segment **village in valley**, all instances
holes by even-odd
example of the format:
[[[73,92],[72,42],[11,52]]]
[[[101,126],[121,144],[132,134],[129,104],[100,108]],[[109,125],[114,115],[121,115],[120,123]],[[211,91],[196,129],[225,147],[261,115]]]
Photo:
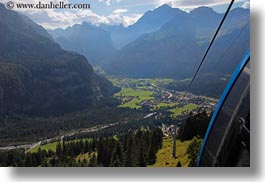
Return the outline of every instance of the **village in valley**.
[[[120,92],[116,93],[115,97],[119,99],[121,104],[119,107],[122,107],[134,109],[141,109],[150,112],[150,114],[159,112],[163,111],[167,111],[171,112],[171,117],[175,118],[187,115],[191,112],[195,113],[205,108],[209,116],[216,106],[217,100],[213,98],[203,96],[199,96],[189,93],[186,96],[183,100],[183,93],[175,90],[166,89],[165,85],[173,81],[172,79],[144,79],[122,78],[112,77],[108,79],[116,86],[121,88]]]

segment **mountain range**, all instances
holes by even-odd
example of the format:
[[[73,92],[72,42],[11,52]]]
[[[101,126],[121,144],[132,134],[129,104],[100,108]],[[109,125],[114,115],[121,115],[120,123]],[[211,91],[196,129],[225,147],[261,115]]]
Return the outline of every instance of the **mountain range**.
[[[121,25],[117,26],[105,25],[100,25],[100,27],[107,31],[109,31],[111,35],[113,41],[117,49],[119,49],[138,38],[140,36],[144,34],[153,32],[158,30],[166,23],[170,22],[175,17],[184,13],[184,12],[176,8],[172,8],[168,5],[165,4],[151,11],[147,11],[136,23],[127,27],[125,27]]]
[[[194,10],[189,13],[183,12],[179,14],[172,20],[164,25],[158,30],[141,36],[116,52],[107,65],[103,67],[106,72],[113,75],[118,75],[130,77],[148,78],[153,77],[166,77],[179,79],[188,78],[192,76],[201,60],[223,16],[223,14],[216,13],[213,9],[205,7],[201,7]],[[202,72],[224,75],[231,74],[242,57],[250,45],[250,25],[249,10],[240,8],[236,8],[230,12],[211,50],[203,67]]]
[[[1,37],[0,46],[0,113],[21,113],[41,115],[56,115],[92,107],[98,104],[103,100],[109,98],[115,92],[115,87],[106,79],[95,74],[92,67],[89,63],[102,66],[108,74],[131,77],[149,78],[154,77],[166,77],[179,79],[188,78],[192,76],[208,45],[223,15],[214,11],[210,8],[204,7],[197,8],[189,13],[165,5],[144,14],[135,24],[128,27],[103,25],[97,26],[86,23],[75,25],[66,29],[58,29],[50,32],[52,36],[42,27],[33,22],[29,18],[14,11],[7,10],[2,3],[0,5],[0,32]],[[235,7],[230,13],[207,58],[206,62],[201,71],[208,74],[222,75],[231,74],[244,53],[249,47],[250,30],[249,19],[249,10]]]
[[[172,8],[168,5],[164,5],[154,10],[146,12],[136,23],[126,28],[122,25],[116,26],[102,24],[98,26],[93,25],[89,23],[85,22],[81,24],[76,24],[65,29],[60,28],[53,30],[47,30],[52,35],[56,42],[60,44],[64,49],[77,52],[85,56],[93,66],[101,66],[105,64],[109,61],[109,58],[113,56],[117,49],[120,49],[132,41],[136,40],[140,36],[146,33],[149,33],[158,30],[161,26],[170,21],[176,16],[183,13],[181,10]]]
[[[113,55],[116,49],[112,40],[110,33],[96,26],[94,26],[85,22],[80,25],[78,24],[72,26],[65,29],[61,29],[49,30],[49,31],[53,36],[56,42],[60,44],[63,49],[77,52],[85,56],[91,64],[96,66],[101,65],[106,61],[106,59]]]
[[[49,32],[62,47],[68,50],[75,51],[86,56],[89,61],[95,66],[101,66],[108,74],[131,77],[167,77],[179,79],[187,78],[192,76],[208,46],[224,14],[215,12],[214,10],[208,7],[199,7],[188,13],[179,9],[170,7],[166,4],[151,11],[146,12],[135,24],[128,27],[119,26],[103,25],[96,26],[86,23],[79,25],[75,25],[66,29],[57,29]],[[205,64],[201,72],[224,75],[231,74],[246,50],[249,48],[250,20],[249,14],[249,9],[237,8],[231,10],[208,56]]]
[[[42,116],[60,115],[65,113],[92,107],[96,105],[113,94],[115,88],[108,80],[95,74],[92,67],[84,56],[63,50],[52,38],[45,29],[35,23],[25,16],[13,11],[6,9],[4,5],[0,3],[0,36],[1,34],[0,43],[0,114],[17,113]]]

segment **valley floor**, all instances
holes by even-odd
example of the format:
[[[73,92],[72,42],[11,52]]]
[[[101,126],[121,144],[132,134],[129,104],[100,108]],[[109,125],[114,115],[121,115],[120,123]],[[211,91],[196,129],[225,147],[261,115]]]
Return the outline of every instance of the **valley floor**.
[[[87,111],[68,115],[67,116],[44,120],[48,124],[54,120],[54,124],[59,123],[60,131],[55,130],[58,134],[54,137],[47,138],[48,136],[46,132],[45,138],[25,147],[24,145],[12,147],[2,148],[3,150],[22,149],[26,148],[27,154],[32,155],[43,150],[49,153],[57,153],[56,148],[59,144],[63,145],[64,140],[66,145],[72,142],[89,141],[89,136],[99,136],[105,138],[111,137],[121,133],[125,134],[131,131],[138,132],[142,126],[148,131],[150,127],[157,127],[161,128],[162,136],[164,135],[161,149],[157,150],[155,163],[147,167],[175,167],[180,163],[182,167],[188,167],[190,161],[186,152],[191,140],[182,142],[178,139],[176,148],[177,158],[172,158],[173,138],[172,140],[173,132],[172,128],[175,118],[189,115],[191,112],[196,113],[200,108],[204,107],[208,108],[208,116],[214,108],[216,99],[188,94],[185,100],[180,100],[184,93],[173,90],[166,89],[166,85],[174,80],[168,79],[135,79],[127,78],[109,77],[108,79],[116,86],[122,89],[113,96],[120,101],[117,105],[107,109],[102,108],[94,111]],[[93,152],[83,153],[74,156],[77,163],[84,163],[96,157],[98,151],[93,149]],[[39,124],[32,127],[32,131],[36,131],[37,135],[40,128],[47,128],[41,126],[39,121],[34,119],[34,122]],[[17,124],[15,118],[13,124]],[[30,119],[27,123],[32,123]],[[79,125],[74,127],[74,123]],[[25,138],[30,137],[30,133]],[[54,135],[54,132],[49,135]],[[68,131],[64,130],[66,127]],[[86,138],[81,140],[80,138]]]
[[[207,97],[199,96],[191,94],[187,94],[185,100],[181,100],[184,93],[173,90],[167,89],[166,85],[174,81],[173,79],[156,78],[154,79],[137,79],[129,78],[109,77],[109,80],[116,86],[120,87],[121,91],[115,94],[114,98],[115,97],[119,99],[122,104],[118,107],[136,109],[138,110],[141,109],[153,112],[170,111],[173,118],[175,118],[182,115],[186,115],[195,110],[202,107],[207,108],[210,110],[213,110],[217,101],[215,99]]]

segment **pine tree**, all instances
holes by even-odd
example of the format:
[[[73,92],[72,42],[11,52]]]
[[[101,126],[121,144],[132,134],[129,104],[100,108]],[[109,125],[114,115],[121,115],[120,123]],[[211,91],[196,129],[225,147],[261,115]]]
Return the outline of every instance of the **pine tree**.
[[[90,152],[89,151],[89,147],[90,149],[88,140],[85,140],[85,142],[84,146],[85,144],[84,149],[84,153]]]
[[[137,156],[138,154],[137,159],[137,166],[142,167],[146,167],[147,164],[146,163],[145,149],[143,139],[141,139],[138,146],[138,149]]]
[[[134,136],[134,134],[130,132],[127,136],[127,139],[125,145],[126,146],[125,149],[125,166],[128,167],[136,167],[137,160],[136,151],[136,146]]]
[[[156,161],[156,153],[155,146],[153,142],[151,142],[148,152],[148,161],[149,165],[151,165],[155,163]]]
[[[152,135],[149,138],[150,142],[148,143],[150,144],[148,150],[148,164],[151,165],[155,163],[156,161],[156,157],[157,147],[158,149],[156,142],[155,138],[156,139],[155,133],[153,130],[150,135]]]
[[[96,149],[97,144],[95,143],[97,143],[97,139],[95,138],[93,138],[92,142],[91,146],[92,144],[92,151],[95,151]]]
[[[113,152],[110,164],[110,167],[120,167],[124,166],[124,161],[122,149],[119,142],[117,142],[114,152]]]
[[[62,154],[62,149],[61,144],[59,141],[56,145],[56,154],[57,156],[61,156]]]
[[[201,144],[203,142],[199,141],[198,140],[195,136],[192,140],[192,141],[189,145],[186,151],[186,152],[188,155],[188,159],[190,159],[191,160],[189,166],[195,166],[197,159],[199,155]]]
[[[89,167],[97,167],[97,158],[95,154],[94,152],[90,160],[89,161]]]
[[[33,164],[32,159],[30,155],[29,154],[26,158],[25,165],[25,167],[34,167]]]

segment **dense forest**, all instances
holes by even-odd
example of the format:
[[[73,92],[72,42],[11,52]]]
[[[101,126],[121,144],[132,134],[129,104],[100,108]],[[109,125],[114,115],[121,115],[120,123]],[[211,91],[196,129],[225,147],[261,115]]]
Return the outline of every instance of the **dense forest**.
[[[95,166],[104,167],[120,167],[124,166],[131,167],[145,167],[152,164],[156,161],[156,153],[162,146],[163,135],[161,130],[157,128],[150,130],[146,130],[144,129],[136,131],[131,131],[126,134],[113,137],[101,138],[103,137],[96,138],[92,138],[88,140],[80,140],[78,141],[57,143],[55,152],[51,150],[48,151],[44,150],[39,150],[35,153],[26,153],[22,150],[0,151],[0,166],[14,166],[18,167],[29,166],[35,167],[39,166],[46,167],[64,167],[68,166],[73,167],[97,167]],[[81,154],[88,154],[90,158],[82,160],[76,160],[76,157]]]
[[[35,23],[27,17],[17,12],[6,9],[4,4],[0,3],[0,16],[5,18],[0,18],[0,32],[1,36],[0,47],[0,117],[14,113],[19,114],[26,114],[32,116],[46,117],[55,116],[59,116],[68,113],[79,111],[84,109],[96,107],[113,95],[116,89],[111,82],[104,78],[95,74],[92,67],[84,56],[76,53],[63,50],[53,39],[44,28]]]
[[[15,145],[22,143],[31,143],[50,138],[73,132],[74,131],[78,131],[82,128],[88,128],[99,125],[107,125],[115,123],[133,123],[138,119],[142,119],[146,113],[140,111],[132,110],[124,108],[108,107],[96,107],[96,108],[73,113],[67,114],[57,117],[51,117],[47,118],[43,117],[30,117],[26,115],[11,115],[3,117],[0,117],[0,146]]]
[[[208,116],[206,112],[202,112],[195,115],[191,115],[185,122],[184,126],[181,129],[181,133],[179,137],[181,141],[184,141],[194,139],[192,138],[197,137],[203,139],[209,124],[210,118],[212,118]]]
[[[14,166],[21,167],[26,166],[55,167],[123,167],[143,167],[151,165],[156,162],[157,152],[161,149],[164,135],[161,130],[157,126],[161,125],[162,121],[168,121],[165,125],[170,125],[173,121],[168,118],[161,118],[156,121],[154,117],[146,120],[141,119],[137,121],[125,123],[121,123],[112,127],[93,132],[74,135],[70,137],[65,137],[63,141],[58,140],[56,143],[56,147],[54,150],[48,149],[39,149],[35,151],[30,150],[26,152],[24,149],[10,150],[0,150],[0,166]],[[205,132],[207,128],[210,118],[205,111],[195,115],[191,115],[184,123],[183,127],[180,128],[180,133],[178,137],[181,141],[191,141],[191,142],[186,151],[189,161],[189,166],[194,166],[196,162]],[[182,164],[178,164],[179,168]]]

